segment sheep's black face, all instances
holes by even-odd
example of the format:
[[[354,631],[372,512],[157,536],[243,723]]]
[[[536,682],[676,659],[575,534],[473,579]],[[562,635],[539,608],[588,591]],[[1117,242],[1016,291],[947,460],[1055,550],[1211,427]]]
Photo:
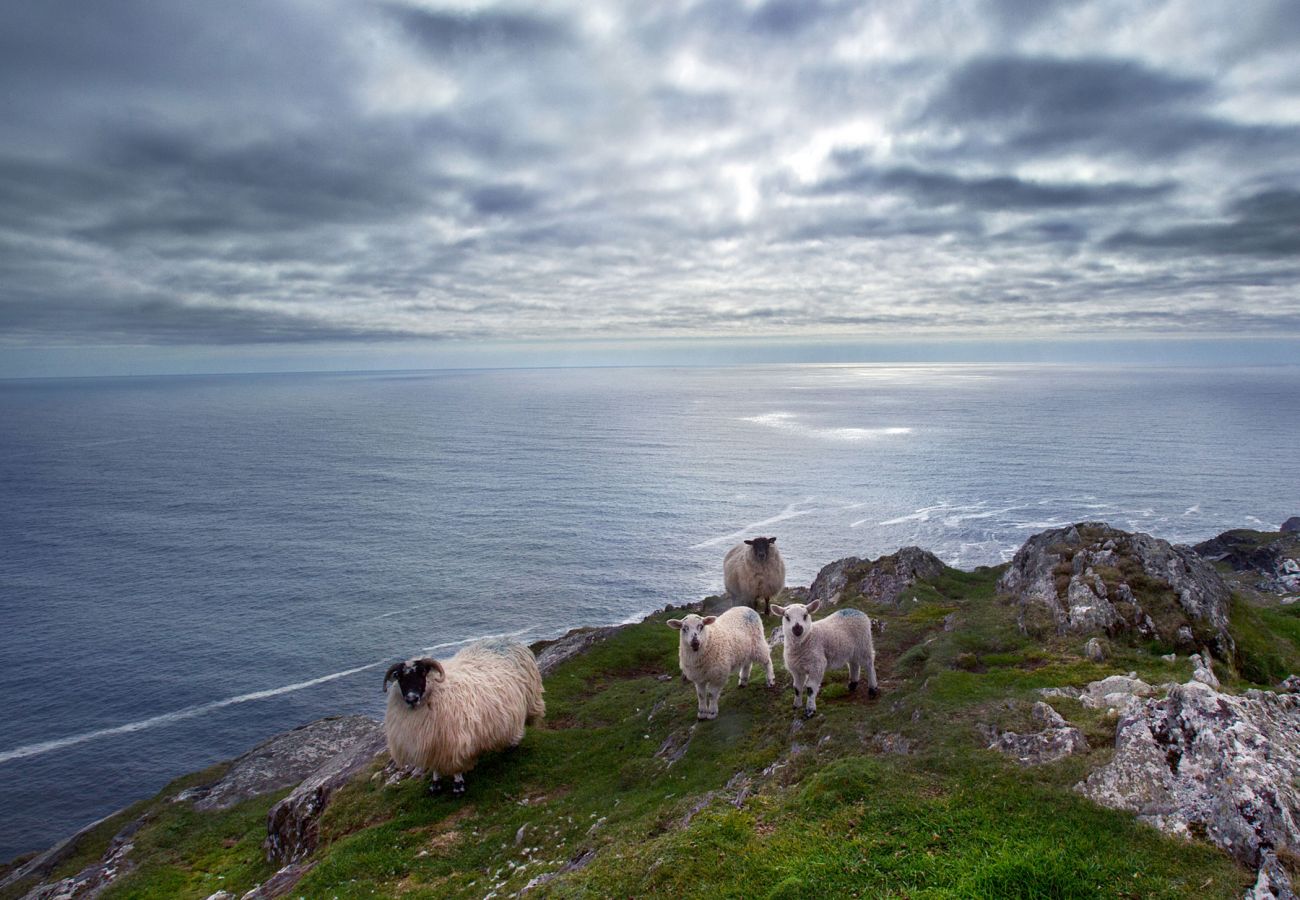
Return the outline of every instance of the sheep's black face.
[[[776,538],[761,537],[745,541],[751,548],[752,555],[760,562],[765,562],[768,558],[770,546],[775,543]]]
[[[425,693],[430,666],[421,661],[404,663],[396,673],[396,679],[402,698],[410,708],[419,704]]]

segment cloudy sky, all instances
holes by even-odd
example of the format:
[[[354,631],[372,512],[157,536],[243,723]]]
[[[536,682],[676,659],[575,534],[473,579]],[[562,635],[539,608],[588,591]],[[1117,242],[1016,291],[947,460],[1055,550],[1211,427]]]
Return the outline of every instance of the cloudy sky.
[[[218,3],[7,0],[0,24],[0,353],[41,372],[90,358],[291,358],[295,352],[362,358],[382,347],[457,348],[741,340],[769,346],[835,341],[1051,340],[1142,336],[1184,339],[1300,336],[1300,5],[1293,0],[839,2],[818,0],[443,5],[413,0],[224,0]]]

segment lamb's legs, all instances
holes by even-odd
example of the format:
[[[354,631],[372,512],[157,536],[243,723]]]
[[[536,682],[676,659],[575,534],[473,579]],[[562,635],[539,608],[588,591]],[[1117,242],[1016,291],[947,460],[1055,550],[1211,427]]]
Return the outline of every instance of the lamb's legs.
[[[851,693],[856,691],[860,680],[861,666],[856,662],[852,661],[848,663],[849,673],[849,678],[848,691]]]
[[[872,697],[879,696],[879,691],[877,677],[874,664],[874,659],[868,661],[867,668],[868,694]]]
[[[706,695],[708,699],[708,718],[715,719],[718,714],[718,702],[721,690],[721,686],[715,686],[711,685],[706,687]]]
[[[697,718],[703,720],[708,718],[708,703],[706,686],[701,683],[694,684],[697,695]]]
[[[739,668],[738,683],[738,687],[744,687],[747,685],[750,674],[752,663],[745,663]]]
[[[796,673],[793,677],[794,695],[793,708],[797,710],[801,704],[804,685],[804,678]]]
[[[453,778],[452,797],[462,797],[465,793],[466,788],[463,774],[456,774]]]
[[[820,682],[813,681],[810,679],[806,682],[807,698],[805,708],[805,718],[812,718],[816,713],[816,697],[820,689]]]
[[[765,671],[766,685],[769,689],[775,685],[775,679],[773,665],[769,655],[765,662]]]
[[[440,778],[437,772],[430,772],[430,781],[428,787],[429,794],[434,795],[441,794],[443,787]]]

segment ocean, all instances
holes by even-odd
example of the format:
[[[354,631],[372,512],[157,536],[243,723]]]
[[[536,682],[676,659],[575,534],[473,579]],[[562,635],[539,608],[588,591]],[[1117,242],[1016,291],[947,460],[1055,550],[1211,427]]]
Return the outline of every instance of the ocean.
[[[1295,464],[1300,426],[1300,367],[1196,369],[868,365],[669,369],[559,369],[0,381],[0,859],[42,847],[189,772],[239,753],[274,733],[327,714],[381,713],[384,666],[415,653],[448,654],[473,637],[504,633],[528,641],[557,636],[572,626],[622,622],[721,590],[722,554],[746,535],[776,535],[793,584],[807,584],[823,564],[847,555],[874,556],[917,543],[958,567],[1000,563],[1034,532],[1091,519],[1190,543],[1238,526],[1273,529],[1300,510]]]

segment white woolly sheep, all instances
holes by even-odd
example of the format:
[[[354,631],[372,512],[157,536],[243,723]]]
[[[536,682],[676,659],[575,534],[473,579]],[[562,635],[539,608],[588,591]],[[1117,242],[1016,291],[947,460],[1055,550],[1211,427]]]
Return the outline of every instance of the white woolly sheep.
[[[697,694],[698,718],[702,720],[717,718],[719,696],[732,672],[739,672],[739,687],[747,684],[752,665],[757,663],[764,666],[767,686],[772,687],[775,682],[770,652],[759,615],[749,607],[735,607],[718,616],[702,617],[692,614],[680,619],[669,619],[667,625],[679,631],[679,663],[684,676],[694,684]]]
[[[770,601],[785,587],[785,564],[775,545],[776,537],[759,537],[735,546],[724,556],[723,569],[725,590],[734,602],[753,606],[757,609],[758,600],[764,602],[764,615],[770,614]]]
[[[874,663],[875,652],[870,617],[855,608],[843,609],[819,621],[813,622],[810,616],[822,606],[819,599],[808,605],[794,604],[784,607],[773,605],[772,612],[782,617],[784,665],[793,677],[795,693],[794,708],[798,710],[803,692],[807,692],[805,715],[810,717],[816,714],[816,698],[827,670],[847,665],[849,670],[849,692],[857,690],[862,668],[866,669],[869,693],[873,697],[879,693]]]
[[[464,794],[464,773],[472,769],[481,753],[517,746],[525,735],[525,726],[541,720],[545,714],[542,680],[532,651],[514,640],[490,639],[470,644],[444,663],[427,657],[396,663],[385,673],[384,688],[388,695],[384,724],[388,749],[393,761],[403,767],[425,769],[431,774],[430,793],[441,791],[441,775],[453,775],[453,795]],[[388,690],[395,680],[399,689]]]

